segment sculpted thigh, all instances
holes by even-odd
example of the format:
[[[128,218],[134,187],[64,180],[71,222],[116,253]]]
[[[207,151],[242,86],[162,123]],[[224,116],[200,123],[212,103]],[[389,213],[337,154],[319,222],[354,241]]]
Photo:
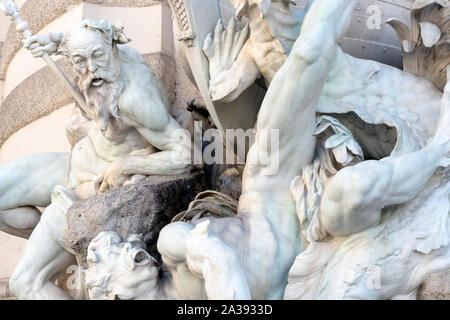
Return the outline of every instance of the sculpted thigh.
[[[68,179],[69,171],[70,153],[44,153],[25,157],[12,162],[0,167],[0,210],[6,210],[26,206],[30,206],[45,207],[50,204],[51,192],[56,185],[65,185]]]

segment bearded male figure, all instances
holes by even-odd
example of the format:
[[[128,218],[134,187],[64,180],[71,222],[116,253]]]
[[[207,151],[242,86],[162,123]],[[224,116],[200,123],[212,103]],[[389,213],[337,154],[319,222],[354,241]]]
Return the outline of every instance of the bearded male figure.
[[[111,25],[106,21],[95,21],[85,20],[70,33],[32,36],[25,41],[25,47],[31,50],[36,58],[44,52],[63,54],[72,65],[79,78],[78,83],[86,99],[86,107],[68,123],[69,140],[75,144],[70,154],[44,154],[24,158],[0,168],[0,225],[7,226],[1,229],[26,238],[39,220],[30,237],[23,257],[10,280],[10,291],[20,299],[62,299],[70,297],[52,282],[52,278],[69,265],[75,263],[73,253],[67,244],[67,225],[65,213],[74,201],[91,197],[110,188],[129,183],[148,175],[169,175],[190,172],[193,168],[187,153],[180,141],[181,126],[171,114],[171,106],[162,84],[137,51],[122,44],[129,41],[123,32],[123,27]],[[47,207],[40,220],[37,207]]]
[[[236,217],[219,219],[206,217],[187,222],[176,222],[166,226],[161,232],[157,247],[163,259],[162,271],[134,237],[124,242],[116,233],[103,233],[91,242],[88,255],[87,285],[92,298],[149,299],[177,298],[242,299],[280,299],[284,297],[289,273],[296,256],[323,240],[332,237],[340,239],[372,229],[383,217],[383,207],[395,206],[410,202],[426,188],[426,184],[441,167],[447,167],[450,148],[448,126],[449,120],[448,87],[444,96],[426,80],[374,62],[355,59],[344,55],[338,45],[349,23],[356,0],[320,0],[313,3],[305,18],[301,32],[284,64],[273,77],[260,111],[255,142],[249,152],[243,177],[242,190]],[[327,109],[343,112],[358,111],[362,118],[370,123],[387,122],[397,129],[397,141],[386,156],[383,147],[371,149],[372,161],[352,160],[348,153],[363,156],[351,142],[345,143],[351,133],[333,117],[325,116],[316,121],[316,112]],[[334,172],[321,200],[312,197],[306,218],[299,220],[296,216],[296,198],[291,196],[289,187],[303,169],[305,176],[316,156],[315,151],[325,149],[336,149],[324,158],[338,163],[339,173]],[[258,156],[267,146],[267,133],[274,129],[279,129],[279,149],[268,150],[271,155],[279,154],[280,169],[275,175],[267,164],[258,161]],[[446,239],[446,230],[441,230],[438,239],[433,238],[411,264],[413,269],[423,258],[443,253],[438,250]],[[384,298],[408,294],[421,282],[428,269],[413,277],[415,281],[408,286],[383,293]],[[320,148],[316,136],[326,129],[329,121],[332,128],[341,130]],[[338,290],[330,290],[328,297],[363,298],[367,291],[345,294],[347,288],[338,286]],[[321,250],[308,264],[295,263],[309,272],[322,262]],[[384,254],[383,249],[358,253],[358,257]],[[304,280],[294,291],[308,290],[308,283]],[[315,273],[307,273],[302,269],[299,274],[308,280]],[[437,196],[448,199],[448,189],[444,189]],[[396,224],[394,234],[400,234],[402,223]],[[438,212],[448,216],[448,205]],[[313,182],[306,187],[313,188],[320,184]],[[404,274],[407,278],[411,273],[405,267]],[[418,118],[423,126],[415,128]],[[345,282],[347,273],[339,279]],[[303,208],[300,198],[297,207]],[[331,276],[323,281],[333,280]]]

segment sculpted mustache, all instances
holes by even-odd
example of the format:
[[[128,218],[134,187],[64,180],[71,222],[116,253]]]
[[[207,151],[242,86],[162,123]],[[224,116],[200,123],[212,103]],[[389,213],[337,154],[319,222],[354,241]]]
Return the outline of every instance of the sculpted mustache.
[[[95,74],[91,73],[89,73],[86,77],[83,82],[86,88],[90,86],[90,85],[94,79],[103,79],[104,81],[111,82],[111,80],[109,76],[106,72],[102,71],[97,71]]]

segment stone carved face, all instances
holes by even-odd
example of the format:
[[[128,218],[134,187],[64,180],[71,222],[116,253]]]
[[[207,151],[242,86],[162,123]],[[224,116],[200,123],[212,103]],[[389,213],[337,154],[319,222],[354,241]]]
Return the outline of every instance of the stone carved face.
[[[100,26],[97,28],[89,26],[99,22],[89,21],[85,21],[81,26],[70,33],[65,37],[63,43],[65,56],[69,59],[78,75],[81,79],[83,83],[83,89],[89,88],[89,86],[98,87],[107,82],[111,83],[116,81],[120,72],[117,54],[117,43],[106,37]]]
[[[144,249],[145,245],[140,237],[136,235],[132,236],[123,242],[120,236],[114,232],[102,232],[90,243],[87,256],[88,268],[85,272],[86,284],[90,298],[96,300],[112,300],[116,298],[127,300],[143,298],[143,295],[156,287],[159,276],[159,271],[156,260],[149,255]]]
[[[71,61],[75,69],[80,76],[85,78],[86,87],[91,85],[95,87],[101,86],[105,81],[110,82],[114,81],[114,75],[117,71],[112,48],[103,41],[100,36],[91,31],[85,30],[81,30],[72,36],[71,41],[67,43],[71,52]]]
[[[68,61],[72,64],[79,78],[78,83],[86,98],[88,105],[93,106],[93,114],[88,117],[96,121],[102,131],[106,131],[110,122],[111,116],[116,119],[120,118],[119,113],[118,104],[119,96],[122,90],[120,78],[120,57],[118,44],[123,44],[129,42],[129,39],[124,35],[122,26],[114,26],[104,20],[100,21],[84,20],[80,26],[73,31],[65,35],[60,46],[60,50]]]

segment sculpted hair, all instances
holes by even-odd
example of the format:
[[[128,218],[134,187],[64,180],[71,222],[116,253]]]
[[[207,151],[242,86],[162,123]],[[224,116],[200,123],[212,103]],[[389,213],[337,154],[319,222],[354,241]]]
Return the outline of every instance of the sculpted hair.
[[[314,162],[302,168],[301,174],[293,179],[291,183],[291,194],[296,204],[297,215],[299,219],[302,233],[306,241],[310,242],[323,240],[327,236],[327,232],[322,225],[320,219],[320,206],[321,200],[325,187],[331,178],[336,175],[338,171],[344,167],[358,163],[364,160],[363,151],[349,130],[336,119],[329,116],[323,115],[317,119],[317,128],[315,134],[317,138],[316,153]]]
[[[103,40],[109,45],[111,45],[113,48],[117,46],[117,44],[125,44],[131,41],[124,33],[124,28],[123,24],[119,22],[115,24],[112,24],[105,20],[98,21],[90,20],[85,20],[81,22],[79,27],[84,28],[88,30],[96,32],[101,35]],[[70,56],[70,53],[67,47],[67,42],[70,37],[72,33],[68,32],[69,33],[64,34],[61,40],[60,44],[58,48],[58,54],[62,54],[67,60]]]
[[[123,24],[120,22],[115,24],[111,24],[105,20],[98,21],[90,20],[84,20],[81,24],[81,26],[89,30],[99,32],[102,36],[106,43],[111,45],[120,44],[125,44],[131,41],[123,32],[124,28]]]
[[[111,117],[119,121],[121,120],[118,104],[119,97],[123,89],[120,80],[120,50],[118,45],[127,43],[131,40],[123,33],[124,28],[122,23],[112,24],[105,20],[98,21],[90,20],[84,20],[76,29],[63,35],[58,50],[58,54],[63,54],[67,62],[73,64],[72,53],[79,48],[82,49],[87,46],[84,40],[84,35],[93,33],[98,39],[106,44],[105,46],[111,48],[111,52],[115,59],[112,59],[107,62],[114,65],[103,66],[99,66],[96,72],[80,75],[77,81],[79,87],[84,94],[88,104],[94,106],[93,111],[97,113],[96,117],[98,118],[97,124],[99,125],[101,130],[105,130],[109,127]],[[95,76],[104,79],[105,83],[100,87],[92,87],[91,84]],[[86,115],[82,110],[83,114]]]

